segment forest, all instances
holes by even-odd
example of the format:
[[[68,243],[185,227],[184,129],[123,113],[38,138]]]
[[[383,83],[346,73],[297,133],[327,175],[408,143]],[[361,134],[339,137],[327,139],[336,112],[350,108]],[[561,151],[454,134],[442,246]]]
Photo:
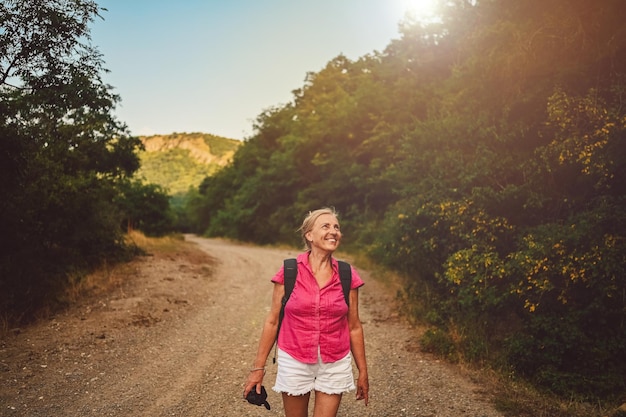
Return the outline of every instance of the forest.
[[[262,244],[298,244],[297,228],[307,211],[329,205],[339,210],[344,236],[342,249],[368,258],[404,277],[403,303],[407,314],[429,325],[421,346],[452,361],[463,361],[494,369],[510,378],[524,380],[562,397],[590,401],[619,401],[626,392],[626,136],[626,115],[623,102],[626,91],[626,5],[620,0],[446,0],[439,20],[426,22],[408,16],[399,26],[399,36],[385,47],[352,61],[339,54],[320,71],[308,73],[289,103],[266,109],[255,119],[253,132],[234,153],[232,162],[206,178],[186,199],[185,226],[196,233]],[[0,245],[0,322],[4,327],[29,319],[47,299],[63,305],[62,290],[90,268],[137,255],[124,238],[124,231],[137,228],[152,236],[175,231],[176,221],[166,189],[137,178],[143,144],[112,113],[120,99],[102,80],[105,59],[89,41],[89,27],[100,11],[96,2],[87,0],[62,1],[8,0],[0,3]]]

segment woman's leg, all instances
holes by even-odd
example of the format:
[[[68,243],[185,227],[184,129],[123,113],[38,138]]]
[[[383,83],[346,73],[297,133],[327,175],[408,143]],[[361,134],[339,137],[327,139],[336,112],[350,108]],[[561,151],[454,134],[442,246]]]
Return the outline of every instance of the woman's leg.
[[[310,391],[309,393],[302,395],[294,396],[286,393],[282,393],[283,403],[285,413],[285,417],[308,417],[308,407],[310,395]]]
[[[327,394],[319,391],[315,391],[315,396],[314,417],[336,417],[342,396],[341,394]]]

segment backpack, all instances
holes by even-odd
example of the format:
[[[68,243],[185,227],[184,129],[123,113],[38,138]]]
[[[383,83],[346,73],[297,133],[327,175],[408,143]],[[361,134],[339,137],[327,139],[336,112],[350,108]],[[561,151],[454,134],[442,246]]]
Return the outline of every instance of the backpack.
[[[297,260],[294,258],[284,259],[284,281],[285,293],[282,299],[276,338],[277,340],[283,320],[285,306],[294,288],[298,271],[297,268]],[[350,294],[352,277],[350,264],[342,261],[338,261],[340,279],[345,301],[349,307],[349,296]]]

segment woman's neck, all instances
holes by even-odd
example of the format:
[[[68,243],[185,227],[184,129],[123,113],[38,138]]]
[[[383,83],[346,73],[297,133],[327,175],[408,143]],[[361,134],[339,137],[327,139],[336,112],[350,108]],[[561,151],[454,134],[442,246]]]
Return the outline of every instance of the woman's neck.
[[[309,254],[309,264],[311,268],[314,272],[317,271],[323,270],[332,266],[332,252],[324,252],[312,250]]]

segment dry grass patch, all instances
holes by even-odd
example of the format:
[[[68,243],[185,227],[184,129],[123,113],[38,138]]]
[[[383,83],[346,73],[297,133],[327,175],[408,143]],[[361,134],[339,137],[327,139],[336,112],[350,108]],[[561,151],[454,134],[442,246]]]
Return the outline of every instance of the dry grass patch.
[[[113,264],[104,261],[100,267],[88,274],[75,273],[68,277],[68,284],[65,290],[63,301],[68,304],[74,304],[86,297],[122,290],[122,287],[138,274],[137,264],[131,260],[130,262],[121,262]],[[198,272],[204,275],[210,275],[212,266],[216,261],[208,255],[199,249],[192,243],[184,241],[184,235],[173,235],[155,238],[146,236],[138,231],[133,231],[126,235],[126,243],[138,248],[142,256],[149,256],[157,258],[165,257],[171,259],[179,259],[183,262],[199,266]]]

